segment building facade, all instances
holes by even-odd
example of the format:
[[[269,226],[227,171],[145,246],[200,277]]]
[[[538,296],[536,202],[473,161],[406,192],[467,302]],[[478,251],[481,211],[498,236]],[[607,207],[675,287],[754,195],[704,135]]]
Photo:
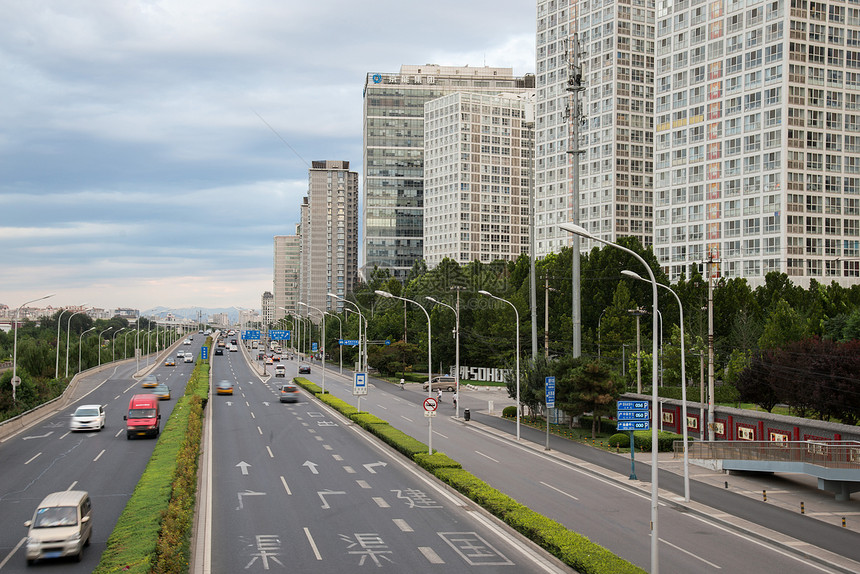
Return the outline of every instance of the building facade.
[[[273,320],[278,321],[286,315],[285,309],[292,312],[296,310],[299,293],[299,280],[301,268],[301,245],[300,226],[297,224],[295,235],[274,236],[274,254],[273,265],[274,271],[273,284],[274,306]]]
[[[394,277],[404,280],[415,262],[423,258],[424,204],[424,104],[428,101],[453,92],[470,92],[495,94],[535,87],[533,76],[514,77],[511,68],[469,67],[456,67],[433,65],[415,66],[403,65],[398,73],[367,73],[364,89],[363,129],[362,254],[365,276],[376,267],[390,270]]]
[[[271,325],[275,320],[275,299],[273,294],[266,290],[261,297],[261,314],[264,325]]]
[[[349,161],[313,161],[309,173],[308,195],[304,199],[301,209],[300,259],[301,263],[299,301],[321,310],[340,310],[343,303],[330,297],[327,293],[334,293],[342,297],[352,290],[357,277],[358,267],[358,173],[349,170]],[[297,311],[303,316],[308,315],[308,308],[298,304]],[[319,313],[311,313],[316,316],[315,321],[319,321]]]
[[[456,92],[424,103],[424,260],[431,269],[447,257],[461,264],[473,261],[516,260],[521,253],[529,254],[529,201],[532,153],[534,143],[533,90],[515,94],[488,95]]]
[[[781,0],[766,2],[721,1],[660,3],[657,16],[657,52],[655,246],[658,259],[674,281],[690,266],[713,257],[724,277],[745,277],[755,286],[771,271],[784,272],[803,287],[813,278],[821,282],[855,283],[860,275],[860,2]]]

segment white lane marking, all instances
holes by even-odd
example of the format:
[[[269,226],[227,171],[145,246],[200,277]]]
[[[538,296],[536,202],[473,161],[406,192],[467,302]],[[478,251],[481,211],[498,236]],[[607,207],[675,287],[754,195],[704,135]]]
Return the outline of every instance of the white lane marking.
[[[443,438],[447,439],[449,438],[445,435],[436,431],[432,431],[435,432],[433,433]]]
[[[388,410],[386,406],[379,404],[377,404],[378,407],[384,410]]]
[[[371,487],[366,481],[362,480],[356,480],[356,483],[363,489],[370,489]]]
[[[343,469],[348,473],[352,474],[356,473],[356,472],[352,466],[344,466]]]
[[[409,526],[407,522],[403,519],[393,519],[394,524],[403,532],[414,532],[411,526]]]
[[[498,463],[500,462],[496,459],[480,452],[481,451],[475,451],[477,454],[486,458],[493,461],[494,462]]]
[[[116,400],[120,398],[121,396],[122,395],[118,395],[116,396],[115,396],[114,400]]]
[[[26,465],[33,461],[43,453],[39,452],[30,459],[24,463]]]
[[[255,419],[256,418],[254,413],[253,412],[249,413],[251,414],[252,419]]]
[[[665,540],[666,539],[659,538],[658,540],[663,543],[692,557],[695,558],[716,569],[721,569],[722,567],[716,564],[702,558],[701,557]]]
[[[381,508],[389,508],[390,506],[383,498],[379,497],[372,497],[373,501]]]
[[[93,462],[95,462],[99,460],[101,456],[105,453],[105,449],[102,449],[100,453],[93,459]]]
[[[540,484],[541,484],[549,488],[558,492],[559,493],[578,501],[580,499],[579,498],[561,490],[547,483],[541,481]]]
[[[444,560],[430,547],[419,547],[418,549],[431,564],[445,564]]]
[[[74,481],[67,489],[67,491],[71,491],[78,483],[78,481]]]
[[[342,455],[335,454],[331,455],[333,456],[334,460],[338,461],[342,461],[343,459]]]
[[[60,437],[58,438],[61,440],[67,436],[72,432],[70,431],[68,431]]]
[[[280,475],[280,479],[288,495],[292,495],[291,491],[284,477]]]
[[[0,571],[10,559],[24,543],[26,541],[26,537],[23,537],[18,543],[2,561],[0,561]]]
[[[323,445],[322,445],[325,450],[333,450],[333,447],[331,445],[325,444]]]
[[[115,435],[115,439],[116,438],[121,435],[124,431],[124,429],[120,429]]]
[[[314,437],[316,438],[315,439],[319,441],[324,441],[325,439],[326,438],[318,435]]]
[[[317,560],[322,560],[322,558],[312,536],[308,528],[303,528],[309,543],[312,549]]]
[[[413,422],[413,420],[409,418],[402,415],[400,415],[401,417],[402,418],[409,422]]]
[[[262,437],[262,433],[263,434],[260,426],[257,426],[258,432]]]
[[[269,446],[266,446],[266,450],[267,450],[270,457],[270,458],[274,458],[273,452],[271,450]]]

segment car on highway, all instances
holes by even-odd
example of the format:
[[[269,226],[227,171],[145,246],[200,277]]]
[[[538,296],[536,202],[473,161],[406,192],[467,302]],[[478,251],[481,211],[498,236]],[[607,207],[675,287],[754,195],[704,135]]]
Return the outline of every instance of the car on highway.
[[[232,352],[237,352],[238,350],[238,348],[236,344],[231,344],[229,348],[229,351]]]
[[[279,398],[280,402],[284,403],[289,402],[299,402],[299,390],[297,386],[293,384],[285,384],[281,386],[279,393]]]
[[[221,340],[219,340],[217,344],[217,347],[222,348],[224,348],[226,345],[225,341]]]
[[[299,374],[309,374],[311,373],[311,369],[310,365],[309,365],[304,364],[299,366],[298,371]]]
[[[223,355],[223,348],[219,347],[217,347],[214,354],[217,355]]]
[[[165,360],[164,366],[166,366],[175,367],[176,365],[175,359],[169,358]]]
[[[183,345],[191,345],[191,341],[190,339],[186,339],[183,341]]]
[[[183,358],[185,354],[185,351],[181,349],[178,352],[177,350],[176,357],[179,358]]]
[[[275,366],[275,377],[285,377],[286,375],[286,366],[281,364]]]
[[[448,375],[443,375],[432,378],[432,390],[436,391],[440,390],[452,392],[455,391],[457,385],[455,377]],[[426,382],[422,385],[423,390],[427,391],[430,384]]]
[[[160,421],[161,417],[158,397],[150,393],[133,395],[130,400],[127,414],[123,417],[126,422],[127,435],[127,439],[140,436],[152,436],[157,437],[160,433]]]
[[[266,356],[264,359],[265,364],[269,365],[273,364],[273,361],[271,357]]]
[[[70,425],[70,431],[94,430],[98,431],[105,427],[105,411],[103,405],[93,404],[79,406],[71,416]]]
[[[87,491],[67,490],[46,495],[35,511],[32,519],[23,523],[28,529],[25,552],[27,564],[31,565],[38,559],[71,557],[80,562],[84,547],[90,544],[92,532],[92,503]]]
[[[216,394],[220,395],[222,394],[226,394],[233,395],[233,382],[226,380],[222,380],[217,383],[216,388]]]
[[[157,375],[153,374],[148,374],[143,377],[141,386],[144,388],[152,388],[158,385],[159,381]]]
[[[152,394],[156,395],[160,400],[169,400],[171,397],[171,393],[169,387],[164,383],[158,385],[152,389]]]
[[[194,361],[194,356],[190,353],[186,353],[184,358],[184,362],[187,363],[193,363]]]

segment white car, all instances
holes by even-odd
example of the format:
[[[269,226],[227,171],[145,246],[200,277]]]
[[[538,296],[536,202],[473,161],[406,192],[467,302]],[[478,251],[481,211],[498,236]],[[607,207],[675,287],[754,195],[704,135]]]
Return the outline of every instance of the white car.
[[[105,411],[103,405],[90,404],[92,405],[80,405],[71,416],[70,427],[70,431],[100,430],[105,427]]]
[[[194,362],[194,358],[192,354],[188,353],[186,353],[184,358],[184,362],[187,363],[192,363]]]
[[[185,352],[184,350],[181,350],[177,351],[176,357],[180,359],[184,357],[185,356]]]
[[[183,341],[183,345],[190,345],[192,344],[190,339],[186,339]]]

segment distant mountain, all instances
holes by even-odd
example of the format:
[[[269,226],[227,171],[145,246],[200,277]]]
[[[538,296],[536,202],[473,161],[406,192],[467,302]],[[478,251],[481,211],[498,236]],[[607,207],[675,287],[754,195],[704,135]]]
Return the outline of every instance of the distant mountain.
[[[195,321],[199,318],[201,322],[206,322],[211,315],[219,314],[223,313],[227,315],[232,325],[239,322],[239,312],[247,310],[234,307],[222,308],[207,308],[197,307],[175,308],[156,307],[142,311],[142,315],[150,317],[154,316],[163,317],[170,313],[178,317]]]

